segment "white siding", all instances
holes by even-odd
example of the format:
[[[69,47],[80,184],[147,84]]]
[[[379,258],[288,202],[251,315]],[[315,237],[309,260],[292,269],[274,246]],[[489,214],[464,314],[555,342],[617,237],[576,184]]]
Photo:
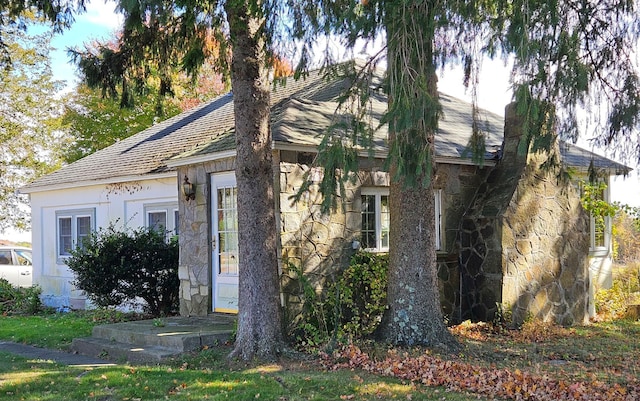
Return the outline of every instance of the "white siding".
[[[162,179],[144,180],[124,185],[98,185],[31,193],[33,265],[34,283],[41,287],[43,302],[48,306],[63,308],[66,307],[81,308],[85,307],[85,296],[72,285],[73,274],[63,261],[57,258],[56,212],[68,210],[95,209],[95,228],[107,227],[112,221],[121,227],[137,228],[145,225],[145,205],[156,203],[178,203],[177,178],[160,178]]]

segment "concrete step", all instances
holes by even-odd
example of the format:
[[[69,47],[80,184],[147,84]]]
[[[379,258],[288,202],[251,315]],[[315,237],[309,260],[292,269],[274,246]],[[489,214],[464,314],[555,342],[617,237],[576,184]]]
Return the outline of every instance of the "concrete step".
[[[119,361],[140,362],[157,362],[186,352],[199,350],[206,346],[213,346],[230,340],[235,328],[235,315],[211,315],[204,317],[173,317],[161,319],[135,321],[96,326],[93,330],[92,337],[73,339],[72,348],[77,353]]]
[[[164,360],[179,356],[181,352],[168,348],[156,346],[140,347],[129,344],[106,340],[99,338],[88,337],[86,338],[79,338],[73,339],[72,345],[72,349],[76,352],[83,355],[94,357],[121,363],[127,362],[130,363],[158,363]]]

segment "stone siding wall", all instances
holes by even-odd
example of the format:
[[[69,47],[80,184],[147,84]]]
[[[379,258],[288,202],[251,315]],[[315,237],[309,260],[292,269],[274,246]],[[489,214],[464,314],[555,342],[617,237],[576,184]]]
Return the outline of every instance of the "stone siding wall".
[[[319,295],[326,283],[335,280],[338,273],[348,265],[350,257],[354,252],[352,245],[354,240],[359,240],[361,223],[360,187],[389,187],[389,177],[387,173],[382,172],[376,164],[368,166],[372,171],[360,171],[354,183],[348,184],[344,198],[344,211],[340,207],[330,215],[321,214],[321,198],[314,187],[295,204],[291,199],[301,186],[304,174],[310,169],[306,164],[295,163],[296,155],[283,153],[279,178],[281,242],[283,267],[282,284],[287,321],[292,322],[302,309],[302,290],[298,275],[301,270]],[[484,179],[488,170],[473,166],[444,164],[439,166],[435,185],[442,190],[442,202],[443,210],[441,230],[442,249],[438,253],[438,272],[440,296],[443,312],[449,321],[459,321],[460,292],[457,235],[462,215],[472,200],[478,186]],[[316,171],[316,179],[320,180],[321,172]]]
[[[235,159],[224,159],[177,169],[180,185],[185,174],[196,187],[196,195],[195,200],[185,201],[180,187],[179,190],[179,236],[180,254],[179,258],[180,302],[180,315],[185,316],[205,316],[212,311],[211,298],[211,251],[210,247],[211,237],[210,223],[211,219],[210,186],[210,174],[218,172],[233,172],[235,168]]]
[[[517,117],[513,108],[508,107],[506,112],[505,141],[502,160],[490,174],[486,183],[479,187],[475,200],[465,214],[459,233],[461,294],[461,320],[485,321],[493,319],[499,308],[512,311],[513,322],[518,325],[530,316],[567,325],[584,322],[587,316],[589,279],[588,274],[588,262],[589,230],[588,217],[580,205],[578,194],[570,183],[560,179],[560,170],[541,168],[550,155],[519,153],[522,121]]]
[[[355,241],[359,240],[361,223],[360,188],[363,184],[369,186],[388,186],[388,174],[380,172],[360,173],[354,182],[348,184],[336,210],[328,214],[322,213],[321,206],[322,199],[316,186],[312,186],[297,203],[291,199],[299,191],[305,173],[310,171],[307,165],[294,162],[294,155],[285,154],[280,165],[279,179],[277,185],[280,195],[280,215],[282,279],[281,283],[285,310],[285,321],[293,325],[302,310],[304,301],[302,284],[298,275],[303,274],[306,280],[320,296],[327,283],[335,281],[337,276],[348,264],[350,258],[355,251],[353,245]],[[322,173],[319,169],[310,172],[319,182]]]
[[[588,254],[589,218],[580,205],[579,195],[569,183],[559,183],[556,172],[534,172],[535,161],[526,169],[525,178],[520,183],[502,221],[502,250],[503,270],[502,303],[512,309],[514,322],[521,323],[529,316],[565,325],[582,324],[588,321],[588,291],[589,287]]]
[[[460,323],[460,291],[459,246],[457,240],[462,218],[474,199],[478,186],[485,181],[489,168],[482,168],[470,165],[440,164],[438,166],[435,183],[435,187],[441,190],[442,213],[441,220],[441,248],[438,252],[438,279],[441,305],[444,316],[451,323]]]

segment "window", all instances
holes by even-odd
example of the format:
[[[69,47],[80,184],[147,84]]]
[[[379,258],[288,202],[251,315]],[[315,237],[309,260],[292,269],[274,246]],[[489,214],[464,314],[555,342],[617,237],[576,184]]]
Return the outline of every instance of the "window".
[[[375,251],[387,251],[389,247],[389,238],[390,214],[388,189],[370,189],[369,188],[361,190],[361,244],[362,248]],[[441,190],[436,190],[434,194],[435,200],[436,249],[440,250],[441,244]]]
[[[388,190],[363,190],[361,197],[361,216],[362,220],[361,231],[361,245],[363,248],[381,251],[388,250],[389,244],[389,201]]]
[[[13,264],[12,259],[11,250],[0,250],[0,265],[11,265]]]
[[[590,219],[590,248],[593,250],[604,250],[608,248],[609,244],[609,228],[611,224],[611,217],[604,215],[597,215],[591,214]],[[601,201],[608,202],[608,197],[606,187],[603,187],[594,194],[597,201]]]
[[[95,209],[85,209],[87,210],[63,211],[56,213],[57,225],[57,251],[58,257],[66,257],[70,256],[70,251],[76,247],[81,247],[85,238],[89,237],[94,228]]]
[[[154,205],[145,205],[146,227],[155,230],[166,233],[170,236],[178,234],[178,209],[177,204],[158,204]]]
[[[606,182],[598,182],[592,183],[580,182],[580,189],[583,207],[590,213],[590,251],[599,254],[608,252],[610,242],[611,224],[611,217],[607,215],[611,206],[609,203],[609,191]]]

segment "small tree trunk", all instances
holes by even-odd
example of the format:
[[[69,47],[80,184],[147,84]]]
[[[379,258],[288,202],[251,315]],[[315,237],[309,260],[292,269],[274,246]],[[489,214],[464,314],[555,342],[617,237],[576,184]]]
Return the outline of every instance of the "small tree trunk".
[[[260,4],[249,5],[249,1],[238,0],[226,2],[226,11],[228,16],[233,50],[231,70],[234,104],[237,153],[236,160],[236,177],[238,189],[239,297],[238,325],[235,348],[230,357],[247,361],[252,359],[271,360],[277,357],[283,347],[282,323],[279,292],[276,229],[274,203],[271,137],[269,125],[270,107],[270,86],[266,65],[264,34],[262,30],[264,20]]]
[[[390,224],[390,241],[388,294],[387,299],[388,307],[378,332],[383,339],[392,344],[455,347],[456,342],[444,324],[439,297],[436,254],[435,201],[433,187],[435,168],[434,140],[438,117],[438,96],[433,55],[434,28],[435,24],[432,2],[403,1],[389,5],[386,15],[386,22],[388,46],[389,102],[389,128],[391,153]]]

